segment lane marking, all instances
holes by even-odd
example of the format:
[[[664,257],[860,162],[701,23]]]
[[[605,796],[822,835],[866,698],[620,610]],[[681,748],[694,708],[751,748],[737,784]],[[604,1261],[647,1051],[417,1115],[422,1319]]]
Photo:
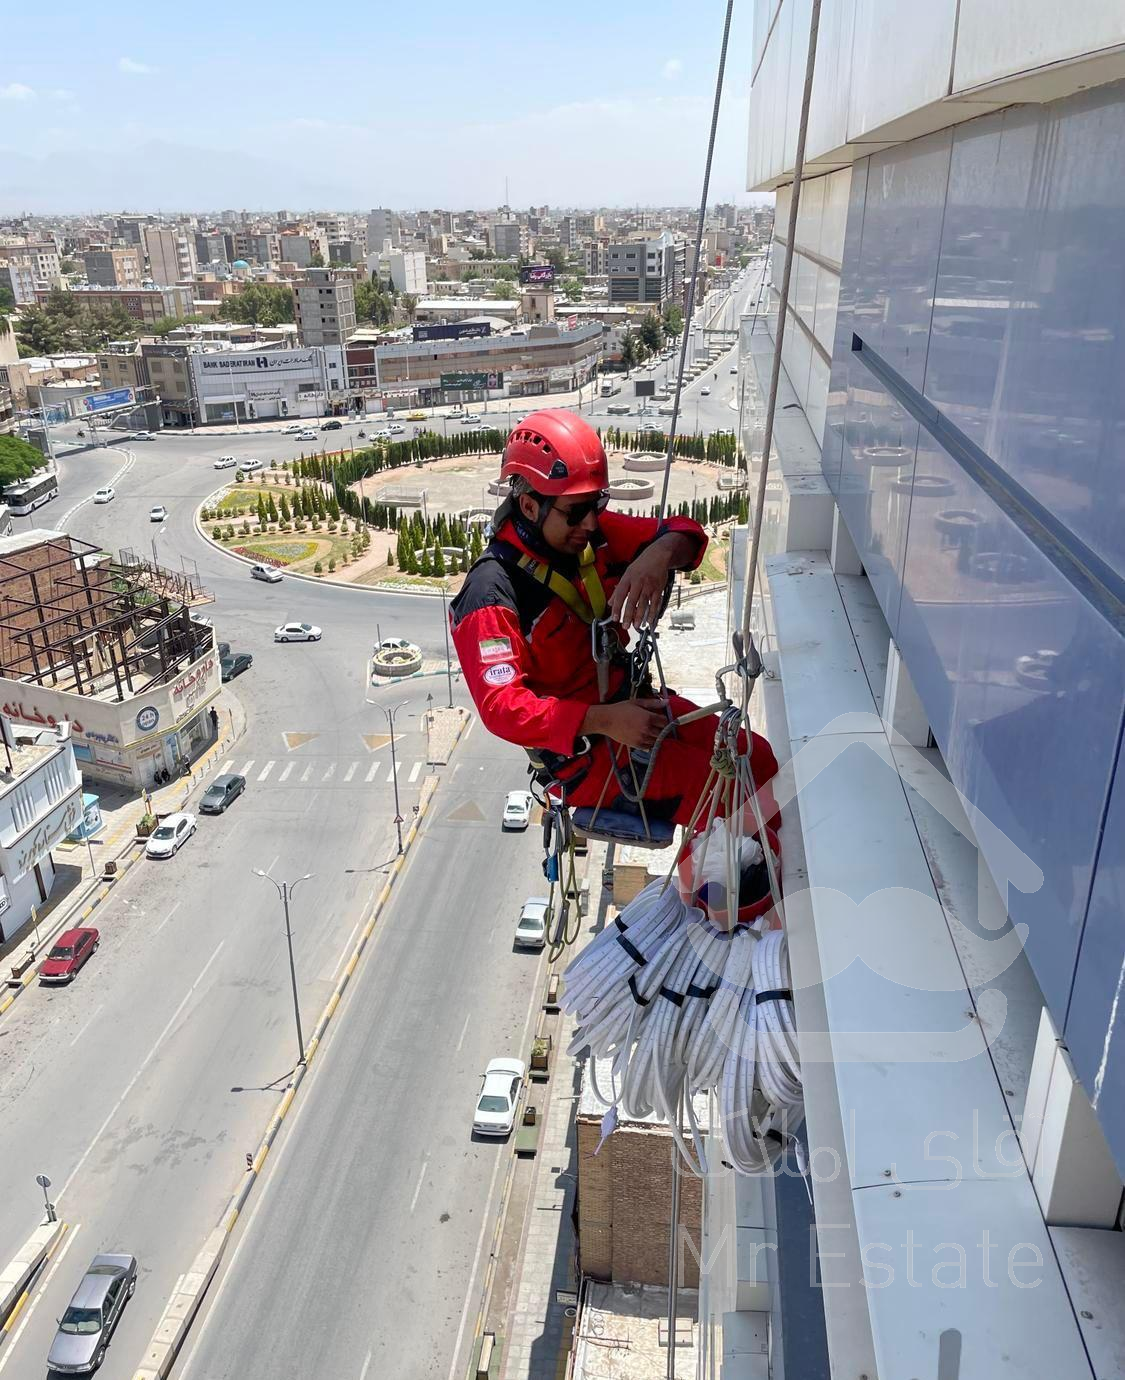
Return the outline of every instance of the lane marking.
[[[369,1350],[365,1359],[359,1376],[359,1380],[365,1380],[373,1357],[373,1351]]]
[[[362,917],[356,921],[341,954],[332,977],[333,986],[337,982],[341,972],[350,959],[354,948],[355,937],[363,922]]]
[[[382,763],[375,763],[369,768],[364,781],[369,784],[373,782],[376,776],[379,772],[381,768]]]
[[[104,1007],[104,1002],[96,1008],[89,1018],[83,1025],[70,1043],[72,1048],[80,1040],[82,1036],[93,1022]]]
[[[3,1352],[0,1356],[0,1372],[14,1353],[18,1339],[29,1322],[38,1303],[44,1295],[48,1284],[65,1257],[72,1243],[81,1227],[81,1223],[77,1223],[68,1230],[66,1239],[47,1272],[37,1284],[35,1295],[24,1311],[22,1320],[14,1333],[10,1335]]]
[[[424,1156],[420,1170],[418,1181],[411,1200],[409,1211],[409,1215],[413,1214],[423,1183],[427,1167],[427,1157]]]
[[[172,917],[176,912],[182,903],[181,901],[177,901],[162,921],[156,926],[152,932],[154,934],[158,932]]]
[[[280,783],[284,783],[295,768],[296,763],[291,761],[286,764],[279,776],[278,781]]]
[[[456,1046],[456,1050],[460,1051],[463,1045],[466,1034],[469,1026],[471,1013],[466,1015],[466,1017],[462,1031]]]
[[[398,771],[397,759],[393,766],[388,769],[387,782],[389,783],[393,782]]]
[[[358,762],[353,761],[349,766],[342,780],[346,783],[351,781],[357,770],[358,766]]]
[[[300,780],[300,784],[305,784],[310,779],[314,769],[311,763],[303,770]]]
[[[419,760],[414,763],[408,778],[410,784],[415,783],[422,767],[422,762]]]
[[[279,860],[281,854],[277,854],[265,870],[268,875],[272,874],[273,869]]]
[[[56,1206],[62,1198],[103,1134],[173,1028],[194,993],[226,943],[222,939],[164,1027],[154,1044],[105,1119],[59,1191],[55,1197]]]
[[[240,769],[238,774],[245,776],[247,776],[255,764],[255,759],[249,759]]]
[[[330,780],[334,776],[336,769],[336,762],[331,762],[321,778],[322,783]]]
[[[272,759],[267,762],[257,778],[258,782],[265,781],[272,771],[276,761]]]

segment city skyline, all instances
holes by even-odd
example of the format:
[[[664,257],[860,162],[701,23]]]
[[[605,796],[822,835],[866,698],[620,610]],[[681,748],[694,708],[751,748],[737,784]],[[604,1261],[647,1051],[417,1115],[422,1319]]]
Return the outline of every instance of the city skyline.
[[[699,196],[723,10],[712,0],[688,27],[669,0],[649,6],[643,26],[580,1],[556,32],[529,34],[526,15],[507,0],[493,8],[485,27],[444,2],[421,14],[395,11],[393,45],[371,51],[340,39],[370,20],[358,7],[344,8],[331,28],[302,29],[299,66],[287,17],[298,18],[296,7],[282,6],[270,33],[256,33],[251,47],[196,45],[184,52],[173,41],[171,22],[131,2],[122,7],[121,24],[109,32],[68,0],[58,8],[59,23],[77,39],[66,51],[47,50],[35,40],[36,21],[29,13],[12,16],[11,51],[22,55],[0,75],[0,154],[5,165],[0,214],[77,214],[135,206],[167,212],[189,207],[364,206],[484,208],[504,204],[507,184],[511,205],[691,205]],[[740,29],[736,15],[710,200],[749,202],[741,185],[748,107],[749,17]]]

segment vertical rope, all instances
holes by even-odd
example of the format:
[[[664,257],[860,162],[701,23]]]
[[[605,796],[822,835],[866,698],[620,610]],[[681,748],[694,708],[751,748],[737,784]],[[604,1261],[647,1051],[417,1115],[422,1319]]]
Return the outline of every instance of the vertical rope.
[[[690,281],[686,312],[681,341],[679,362],[660,501],[659,520],[665,515],[680,407],[691,320],[694,314],[696,289],[700,265],[702,239],[704,231],[712,162],[724,79],[729,36],[734,0],[727,0],[705,167],[695,242],[695,257]]]
[[[821,4],[821,0],[812,0],[812,5],[806,67],[790,205],[786,251],[780,296],[778,325],[776,334],[764,431],[761,471],[759,477],[747,572],[747,581],[742,626],[743,643],[748,644],[768,474],[794,255],[800,194],[804,170],[805,149],[814,72]]]
[[[668,1297],[667,1318],[668,1338],[666,1380],[675,1380],[675,1344],[678,1307],[679,1271],[678,1235],[680,1211],[681,1166],[679,1154],[674,1139],[670,1146],[672,1175],[671,1192],[668,1277]],[[683,1120],[679,1102],[677,1106],[677,1118]]]

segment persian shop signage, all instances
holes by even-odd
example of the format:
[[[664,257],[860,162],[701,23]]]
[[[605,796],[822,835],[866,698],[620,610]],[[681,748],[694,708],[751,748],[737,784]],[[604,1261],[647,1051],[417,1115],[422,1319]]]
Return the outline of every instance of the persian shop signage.
[[[48,854],[50,850],[77,827],[83,818],[83,806],[81,789],[76,788],[72,795],[54,808],[45,820],[22,837],[8,852],[11,862],[10,868],[4,868],[12,881],[17,881],[28,872]]]

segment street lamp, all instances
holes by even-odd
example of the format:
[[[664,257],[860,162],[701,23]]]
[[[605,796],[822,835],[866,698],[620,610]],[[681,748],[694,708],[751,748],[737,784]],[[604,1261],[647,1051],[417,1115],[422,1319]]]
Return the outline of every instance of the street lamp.
[[[397,838],[397,851],[400,856],[404,852],[401,827],[403,821],[400,810],[399,801],[394,731],[394,722],[395,714],[410,702],[404,701],[390,708],[379,706],[387,717],[389,726],[391,759],[392,763],[392,779],[394,792],[395,812],[395,823]]]
[[[263,870],[255,868],[251,870],[256,875],[270,881],[276,888],[283,904],[285,931],[288,951],[294,1012],[299,1053],[298,1065],[303,1065],[305,1061],[305,1050],[301,1023],[289,911],[289,900],[298,885],[309,878],[314,874],[305,874],[291,883],[283,882],[279,883]]]

